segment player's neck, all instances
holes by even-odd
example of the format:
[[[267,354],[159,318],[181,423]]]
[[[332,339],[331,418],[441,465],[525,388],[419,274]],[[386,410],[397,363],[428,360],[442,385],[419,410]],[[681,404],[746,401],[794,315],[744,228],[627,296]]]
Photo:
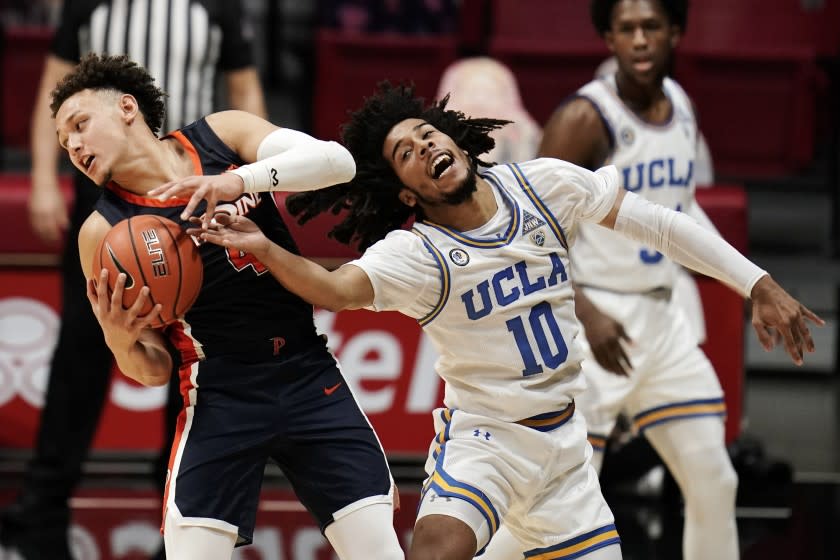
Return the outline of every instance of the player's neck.
[[[641,84],[618,72],[616,76],[616,84],[618,96],[631,111],[644,121],[657,124],[664,122],[669,118],[671,109],[670,103],[664,91],[662,79],[650,84]]]
[[[491,187],[488,182],[479,176],[476,180],[476,190],[469,199],[462,203],[455,205],[437,206],[433,209],[426,209],[428,219],[433,222],[460,231],[468,231],[479,228],[490,220],[495,214],[498,209],[497,203]]]
[[[114,172],[112,180],[128,191],[142,195],[161,184],[198,173],[190,156],[177,140],[173,138],[160,139],[153,137],[149,139],[144,138],[134,144],[135,148],[126,160],[127,164]]]

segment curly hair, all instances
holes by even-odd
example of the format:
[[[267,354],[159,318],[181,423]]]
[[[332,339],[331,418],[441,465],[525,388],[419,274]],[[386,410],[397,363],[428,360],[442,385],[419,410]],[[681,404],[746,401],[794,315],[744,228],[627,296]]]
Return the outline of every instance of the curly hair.
[[[102,90],[111,90],[130,94],[135,97],[145,121],[156,135],[159,131],[164,121],[165,109],[164,98],[166,94],[154,85],[154,79],[147,70],[124,55],[114,56],[89,53],[83,57],[78,65],[60,80],[51,93],[51,108],[53,119],[61,106],[68,98],[85,89]]]
[[[590,14],[591,20],[597,32],[602,35],[611,29],[613,7],[621,0],[592,0],[590,4]],[[689,0],[656,0],[663,9],[671,24],[679,27],[682,31],[686,30]]]
[[[302,225],[319,214],[328,210],[337,215],[342,214],[342,219],[328,234],[332,238],[363,251],[391,231],[401,227],[413,218],[423,219],[421,208],[405,206],[397,197],[403,185],[388,161],[381,155],[385,138],[394,126],[405,119],[414,118],[422,119],[453,139],[460,148],[466,151],[474,170],[479,166],[488,167],[495,164],[481,160],[479,156],[491,150],[496,143],[489,133],[511,122],[488,118],[468,118],[462,112],[446,109],[449,95],[425,107],[424,99],[416,96],[412,85],[393,85],[385,80],[379,84],[374,95],[366,99],[362,107],[351,114],[350,119],[342,128],[342,141],[356,160],[356,175],[350,182],[325,189],[291,195],[287,200],[287,209]]]

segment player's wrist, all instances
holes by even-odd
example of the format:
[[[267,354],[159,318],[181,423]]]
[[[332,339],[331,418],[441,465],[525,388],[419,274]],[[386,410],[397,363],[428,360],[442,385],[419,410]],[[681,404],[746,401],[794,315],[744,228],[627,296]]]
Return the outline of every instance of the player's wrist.
[[[779,285],[773,280],[769,273],[763,272],[754,282],[749,292],[750,299],[754,301],[759,300],[770,295]]]
[[[256,184],[256,178],[252,169],[249,169],[246,165],[238,168],[226,171],[224,174],[239,178],[234,184],[242,189],[242,194],[256,192],[257,189]]]

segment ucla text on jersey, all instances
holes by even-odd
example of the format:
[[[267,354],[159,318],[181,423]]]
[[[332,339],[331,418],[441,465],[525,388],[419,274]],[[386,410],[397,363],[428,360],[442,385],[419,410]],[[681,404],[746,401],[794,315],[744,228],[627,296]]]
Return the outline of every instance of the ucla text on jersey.
[[[483,280],[476,285],[460,295],[465,308],[469,320],[477,320],[487,315],[492,311],[494,302],[500,307],[504,307],[516,302],[522,295],[529,295],[555,285],[559,282],[566,282],[568,278],[565,267],[560,257],[555,251],[548,255],[552,265],[552,270],[548,276],[539,276],[533,279],[529,277],[528,272],[527,262],[523,260],[516,263],[497,272],[489,279]],[[481,301],[480,307],[476,308],[475,295],[477,291]]]

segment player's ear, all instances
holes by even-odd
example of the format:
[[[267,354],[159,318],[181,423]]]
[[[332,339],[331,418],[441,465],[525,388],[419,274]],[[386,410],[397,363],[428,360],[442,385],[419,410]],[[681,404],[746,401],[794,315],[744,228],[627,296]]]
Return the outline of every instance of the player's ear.
[[[399,200],[404,204],[409,207],[414,207],[417,203],[417,199],[414,193],[408,189],[402,188],[398,195]]]
[[[682,36],[682,32],[681,28],[677,25],[672,25],[671,30],[670,45],[672,49],[677,47],[681,40]]]
[[[133,95],[125,93],[120,96],[119,104],[121,112],[126,123],[131,124],[135,119],[139,110],[139,105],[136,99]]]
[[[615,54],[615,48],[614,35],[612,31],[607,31],[603,33],[603,38],[608,49],[611,53]]]

